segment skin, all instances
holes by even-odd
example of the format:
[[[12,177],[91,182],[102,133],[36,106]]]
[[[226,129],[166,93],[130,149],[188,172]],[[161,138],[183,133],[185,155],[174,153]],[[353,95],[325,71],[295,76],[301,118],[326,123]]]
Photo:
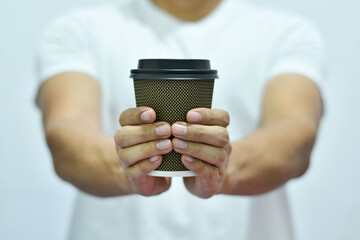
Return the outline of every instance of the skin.
[[[322,103],[318,88],[311,80],[299,75],[289,74],[278,76],[268,82],[265,90],[261,125],[256,131],[244,138],[230,143],[226,127],[230,120],[228,112],[218,109],[195,109],[190,111],[187,116],[188,123],[180,122],[172,125],[162,122],[154,123],[156,116],[152,108],[144,107],[128,109],[121,113],[119,121],[121,126],[116,132],[114,137],[108,136],[100,130],[100,87],[94,79],[82,73],[66,73],[53,77],[44,84],[39,93],[39,104],[43,112],[44,125],[47,141],[52,154],[55,168],[58,175],[81,190],[97,196],[117,196],[131,194],[139,194],[145,196],[157,195],[168,190],[172,179],[149,176],[147,174],[158,167],[162,160],[161,155],[169,152],[173,149],[182,154],[182,161],[189,169],[198,174],[196,177],[184,178],[184,184],[191,193],[201,198],[208,198],[216,194],[249,195],[267,192],[304,173],[308,167],[310,159],[310,153],[313,146],[322,112]],[[167,139],[171,134],[175,137],[171,142]]]
[[[209,14],[220,4],[221,0],[152,0],[152,2],[158,6],[172,15],[182,20],[187,21],[197,21],[203,18]]]
[[[151,108],[145,107],[128,109],[121,113],[119,120],[120,126],[113,137],[101,132],[100,119],[101,90],[97,81],[83,73],[69,72],[55,76],[44,83],[39,92],[38,104],[42,110],[46,139],[52,154],[55,171],[64,180],[69,182],[84,192],[98,196],[118,196],[130,194],[139,194],[145,196],[152,196],[168,191],[172,179],[149,176],[147,174],[158,167],[162,160],[161,155],[169,152],[173,149],[182,154],[183,164],[198,175],[194,177],[184,178],[184,183],[189,192],[201,198],[208,198],[216,194],[251,195],[267,192],[303,174],[309,166],[311,150],[314,144],[322,113],[322,100],[317,86],[309,79],[301,75],[287,74],[277,76],[269,81],[264,91],[261,123],[258,129],[242,139],[231,142],[226,128],[230,121],[230,116],[226,111],[219,109],[192,109],[187,116],[187,123],[179,122],[171,126],[164,122],[155,122],[156,114]],[[211,13],[219,4],[221,0],[153,0],[154,3],[176,17],[185,21],[197,21]],[[171,142],[167,138],[174,136]]]

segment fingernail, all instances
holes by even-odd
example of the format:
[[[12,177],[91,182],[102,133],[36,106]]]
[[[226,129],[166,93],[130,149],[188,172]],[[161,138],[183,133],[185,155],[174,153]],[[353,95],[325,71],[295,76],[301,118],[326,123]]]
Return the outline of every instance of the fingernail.
[[[147,111],[142,112],[140,116],[141,120],[145,122],[147,122],[151,120],[151,114],[150,110],[145,110]]]
[[[171,141],[168,139],[164,140],[163,140],[156,143],[156,148],[160,150],[164,150],[172,148],[171,147]]]
[[[190,111],[188,115],[188,120],[191,122],[197,122],[201,120],[201,114],[198,112],[194,111]]]
[[[178,124],[174,124],[172,127],[172,130],[173,134],[177,135],[181,135],[181,136],[185,135],[187,131],[187,127],[183,125]]]
[[[159,158],[159,156],[152,156],[154,157],[150,157],[149,160],[151,162],[156,162]]]
[[[170,126],[166,124],[156,127],[156,131],[157,135],[161,136],[165,136],[170,134]]]
[[[175,139],[173,140],[174,148],[181,149],[186,149],[187,145],[188,144],[184,141],[177,139]]]
[[[193,163],[194,162],[194,158],[190,156],[185,156],[185,161],[190,162],[188,163]]]

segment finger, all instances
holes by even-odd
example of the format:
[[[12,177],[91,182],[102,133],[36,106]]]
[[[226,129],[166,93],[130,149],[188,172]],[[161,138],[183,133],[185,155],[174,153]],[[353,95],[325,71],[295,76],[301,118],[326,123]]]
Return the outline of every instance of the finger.
[[[179,153],[191,156],[195,158],[197,158],[215,166],[220,167],[223,165],[226,159],[227,155],[224,149],[200,143],[192,142],[188,142],[175,138],[173,139],[172,140],[172,144],[175,151]]]
[[[130,125],[137,125],[146,123],[150,123],[154,122],[156,118],[156,114],[154,110],[148,107],[138,107],[136,108],[130,108],[122,112],[119,119],[119,122],[121,126]]]
[[[161,138],[169,138],[171,135],[171,129],[169,124],[164,122],[157,122],[157,123],[132,126],[125,126],[118,129],[115,134],[114,138],[116,143],[119,148],[124,148],[135,145],[137,144],[154,140]]]
[[[213,176],[217,171],[217,167],[216,167],[201,160],[184,154],[181,158],[182,163],[191,171],[194,172],[197,176],[213,178],[215,176]]]
[[[226,145],[225,146],[224,148],[225,150],[228,154],[229,156],[231,154],[232,150],[232,146],[230,142]]]
[[[207,125],[217,125],[221,126],[226,127],[228,126],[230,122],[230,118],[228,112],[220,109],[219,109],[197,108],[199,109],[194,109],[190,110],[187,114],[187,121],[190,123],[195,123]]]
[[[219,147],[225,147],[229,142],[229,135],[225,127],[215,126],[201,125],[178,122],[172,125],[172,135],[177,138],[189,141],[203,143],[214,146]]]
[[[162,156],[157,155],[147,159],[142,160],[135,164],[127,168],[126,172],[129,179],[131,181],[135,183],[137,183],[138,182],[140,177],[143,176],[147,175],[149,173],[159,167],[162,161]]]
[[[198,176],[194,178],[184,178],[184,182],[187,189],[192,193],[197,196],[201,198],[209,198],[218,192],[217,187],[218,189],[218,180],[219,182],[218,172],[216,167],[207,163],[203,161],[186,155],[182,155],[182,163],[191,171],[195,173]]]
[[[171,178],[163,178],[148,176],[149,173],[157,168],[161,164],[162,156],[156,156],[157,160],[153,161],[149,161],[149,159],[143,160],[132,166],[127,169],[127,176],[132,186],[138,194],[145,196],[150,196],[157,195],[168,190],[171,184]]]
[[[172,150],[172,145],[170,139],[165,139],[167,140],[162,140],[154,141],[143,143],[122,149],[118,151],[119,159],[121,164],[125,167],[131,166],[141,160],[157,155],[162,155],[168,153]]]

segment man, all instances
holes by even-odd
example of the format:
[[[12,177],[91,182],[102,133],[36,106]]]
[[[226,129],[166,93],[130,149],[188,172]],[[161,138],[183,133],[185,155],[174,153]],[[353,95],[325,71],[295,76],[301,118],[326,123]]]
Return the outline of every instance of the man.
[[[310,24],[301,19],[268,9],[255,7],[243,1],[197,0],[159,0],[147,1],[136,0],[123,2],[119,5],[75,11],[57,20],[46,33],[40,51],[40,78],[43,83],[37,101],[42,110],[46,136],[57,174],[81,190],[77,200],[69,239],[293,239],[291,220],[288,210],[284,183],[303,174],[308,167],[322,112],[322,101],[317,85],[322,76],[322,43],[317,33]],[[171,126],[164,122],[154,122],[157,114],[150,107],[135,108],[132,80],[128,78],[130,69],[135,67],[139,58],[201,58],[210,59],[214,68],[219,70],[220,79],[215,82],[213,109],[192,109],[187,116],[187,123],[178,123]],[[182,154],[182,162],[198,176],[185,179],[153,177],[146,175],[160,165],[163,155],[173,149]],[[120,127],[116,123],[120,112]],[[113,197],[104,199],[94,196]],[[174,140],[168,139],[173,134]]]

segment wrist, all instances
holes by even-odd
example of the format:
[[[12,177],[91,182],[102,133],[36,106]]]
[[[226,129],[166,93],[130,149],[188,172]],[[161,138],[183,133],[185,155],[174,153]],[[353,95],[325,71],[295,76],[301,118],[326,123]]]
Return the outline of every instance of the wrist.
[[[59,124],[46,130],[47,141],[52,153],[55,170],[59,177],[75,186],[80,190],[92,195],[103,197],[110,196],[116,196],[129,194],[130,190],[127,180],[118,160],[113,139],[99,131],[86,128],[82,128],[68,124]]]
[[[291,177],[292,168],[291,168],[289,163],[284,164],[286,159],[275,153],[272,154],[267,148],[267,144],[265,142],[261,142],[261,139],[257,139],[257,134],[255,131],[254,133],[243,139],[232,143],[234,150],[230,156],[229,166],[228,166],[222,187],[220,192],[221,194],[238,195],[254,195],[264,193],[274,189],[288,181]]]
[[[126,195],[133,194],[135,193],[126,175],[125,171],[122,166],[120,166],[118,167],[113,169],[113,173],[114,181],[115,182],[117,187],[118,195]]]

